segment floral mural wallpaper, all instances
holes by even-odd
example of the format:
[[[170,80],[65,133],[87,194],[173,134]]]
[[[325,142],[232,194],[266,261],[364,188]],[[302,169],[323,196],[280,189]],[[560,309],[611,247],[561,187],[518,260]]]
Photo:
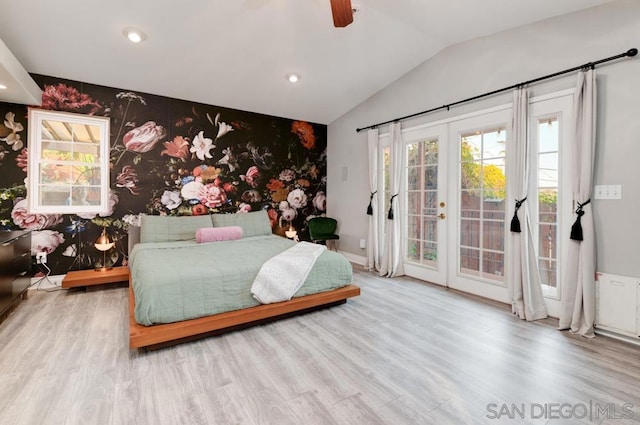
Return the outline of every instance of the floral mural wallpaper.
[[[281,234],[291,225],[304,237],[309,218],[324,214],[326,207],[326,126],[203,104],[49,77],[33,75],[43,91],[42,109],[46,109],[110,117],[110,156],[111,174],[110,213],[103,215],[54,215],[30,214],[27,210],[25,179],[27,170],[27,106],[0,102],[0,226],[5,230],[32,229],[32,254],[46,250],[52,274],[64,274],[69,270],[93,268],[103,257],[92,245],[104,228],[117,244],[108,254],[114,264],[127,264],[127,227],[139,222],[140,214],[167,215],[237,214],[263,209],[268,212],[274,232]]]

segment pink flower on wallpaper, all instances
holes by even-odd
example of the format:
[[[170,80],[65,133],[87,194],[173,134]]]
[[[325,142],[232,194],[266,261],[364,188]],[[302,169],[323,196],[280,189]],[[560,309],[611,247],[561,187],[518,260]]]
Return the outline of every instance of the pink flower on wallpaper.
[[[241,203],[238,208],[238,209],[237,213],[247,213],[251,211],[252,210],[251,205],[245,203]]]
[[[116,176],[116,187],[125,188],[129,190],[132,195],[137,195],[139,194],[137,186],[138,181],[137,174],[133,166],[129,165],[125,165],[120,173]]]
[[[317,192],[313,200],[313,205],[320,211],[325,211],[326,209],[326,196],[324,192],[322,191],[318,191],[320,192]]]
[[[222,206],[226,201],[226,193],[219,187],[212,183],[205,185],[199,190],[198,198],[203,205],[210,208],[216,208]]]
[[[99,110],[103,105],[94,100],[86,93],[82,93],[75,88],[60,83],[56,85],[45,85],[42,97],[42,108],[52,110],[80,112],[89,114],[93,114]]]
[[[161,151],[161,155],[166,155],[177,158],[183,159],[187,159],[189,156],[189,143],[186,139],[181,136],[177,136],[171,141],[165,141],[163,144],[165,149]]]
[[[296,175],[294,171],[290,169],[285,169],[284,171],[283,169],[279,175],[279,179],[286,182],[290,182],[294,180],[296,177]]]
[[[282,211],[282,218],[287,221],[293,221],[297,215],[297,211],[295,209],[291,208],[287,208],[283,210]]]
[[[241,175],[240,178],[253,188],[256,188],[258,184],[257,180],[260,174],[259,170],[257,166],[251,166],[247,171],[246,175]]]
[[[17,156],[16,159],[16,164],[22,171],[26,173],[28,168],[28,150],[27,148],[23,148]]]
[[[26,198],[16,203],[13,208],[11,214],[14,223],[22,229],[33,230],[42,230],[56,225],[62,222],[62,215],[52,214],[49,215],[45,214],[28,213],[28,202]]]
[[[49,230],[43,230],[39,231],[35,231],[31,233],[31,255],[34,256],[39,252],[44,251],[50,254],[65,240],[63,236],[60,232]]]
[[[153,149],[160,140],[166,136],[166,131],[162,126],[156,125],[156,121],[149,121],[141,126],[133,129],[126,133],[123,138],[123,142],[126,149],[133,152],[141,153],[145,153]]]

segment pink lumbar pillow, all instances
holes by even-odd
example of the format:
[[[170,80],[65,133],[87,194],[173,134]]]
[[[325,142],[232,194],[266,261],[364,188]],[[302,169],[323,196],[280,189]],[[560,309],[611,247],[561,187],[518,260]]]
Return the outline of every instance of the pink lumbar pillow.
[[[230,226],[228,227],[223,227],[201,228],[198,229],[195,234],[197,243],[203,243],[223,241],[243,239],[243,229],[239,226]]]

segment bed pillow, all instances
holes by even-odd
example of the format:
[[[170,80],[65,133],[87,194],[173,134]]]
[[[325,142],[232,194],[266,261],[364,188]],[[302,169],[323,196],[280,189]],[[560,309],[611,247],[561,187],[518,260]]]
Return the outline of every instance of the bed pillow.
[[[230,226],[228,227],[215,227],[201,228],[197,230],[195,235],[197,243],[203,243],[225,241],[243,239],[243,229],[239,226]]]
[[[193,216],[167,216],[143,215],[141,218],[140,243],[161,242],[167,242],[191,240],[195,240],[196,231],[201,228],[209,227],[213,227],[212,221],[210,215]]]
[[[272,233],[271,224],[266,210],[254,211],[256,212],[228,214],[213,214],[212,217],[213,223],[215,227],[219,227],[240,226],[243,230],[244,237],[258,236],[263,235],[271,235]]]

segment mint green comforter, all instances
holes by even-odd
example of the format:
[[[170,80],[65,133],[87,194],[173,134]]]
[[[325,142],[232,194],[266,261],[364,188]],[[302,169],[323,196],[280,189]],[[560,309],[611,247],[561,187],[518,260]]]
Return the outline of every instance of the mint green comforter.
[[[295,242],[276,236],[257,236],[233,241],[198,244],[194,241],[166,242],[136,244],[130,255],[131,282],[135,296],[135,320],[142,325],[175,322],[254,306],[259,304],[250,294],[251,285],[260,268],[265,261],[292,246]],[[352,282],[352,269],[350,263],[340,254],[326,250],[319,257],[301,289],[296,293],[296,297],[343,287]]]

